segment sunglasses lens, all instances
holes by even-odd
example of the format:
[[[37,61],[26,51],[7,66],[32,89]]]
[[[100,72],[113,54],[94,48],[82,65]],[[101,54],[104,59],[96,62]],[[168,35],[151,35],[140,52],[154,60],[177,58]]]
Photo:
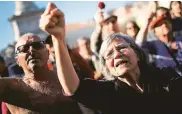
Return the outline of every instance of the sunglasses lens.
[[[40,42],[36,42],[32,43],[33,48],[38,50],[42,48],[43,46],[44,45]]]
[[[33,43],[20,46],[17,48],[16,54],[23,52],[26,53],[29,49],[30,45],[31,46],[35,49],[38,50],[42,48],[43,48],[43,43],[41,42],[33,42]]]
[[[24,45],[19,47],[18,47],[17,51],[19,51],[17,53],[23,52],[27,52],[29,48],[29,45]]]

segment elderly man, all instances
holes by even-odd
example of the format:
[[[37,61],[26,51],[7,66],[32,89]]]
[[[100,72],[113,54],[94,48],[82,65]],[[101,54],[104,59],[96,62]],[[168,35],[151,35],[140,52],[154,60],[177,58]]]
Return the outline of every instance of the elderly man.
[[[1,91],[1,98],[4,102],[8,103],[8,107],[12,114],[59,114],[79,114],[81,113],[77,103],[67,98],[62,95],[62,90],[58,80],[57,75],[54,71],[49,70],[47,66],[48,55],[48,51],[43,43],[38,36],[37,36],[33,34],[29,33],[20,37],[18,41],[17,42],[15,50],[16,52],[16,60],[17,64],[23,68],[25,74],[23,78],[4,78],[0,79],[1,83],[0,85]]]

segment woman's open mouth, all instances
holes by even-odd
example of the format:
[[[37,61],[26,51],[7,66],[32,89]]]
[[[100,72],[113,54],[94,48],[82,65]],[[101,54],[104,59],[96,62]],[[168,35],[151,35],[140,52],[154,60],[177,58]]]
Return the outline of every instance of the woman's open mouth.
[[[119,65],[123,65],[129,62],[126,60],[122,60],[118,62],[117,62],[115,66],[118,67]]]

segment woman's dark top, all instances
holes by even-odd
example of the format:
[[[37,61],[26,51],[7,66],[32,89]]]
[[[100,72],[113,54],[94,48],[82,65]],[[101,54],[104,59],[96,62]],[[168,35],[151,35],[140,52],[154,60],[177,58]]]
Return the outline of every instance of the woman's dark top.
[[[71,96],[71,98],[77,101],[90,108],[99,110],[100,111],[105,114],[151,114],[173,114],[182,113],[182,108],[180,111],[180,104],[182,100],[180,99],[182,95],[181,93],[182,89],[182,80],[180,76],[172,69],[168,68],[158,69],[151,67],[144,69],[141,73],[140,81],[140,85],[144,92],[142,93],[139,92],[125,83],[120,81],[117,79],[113,81],[97,81],[89,79],[81,80],[78,88],[74,95]]]

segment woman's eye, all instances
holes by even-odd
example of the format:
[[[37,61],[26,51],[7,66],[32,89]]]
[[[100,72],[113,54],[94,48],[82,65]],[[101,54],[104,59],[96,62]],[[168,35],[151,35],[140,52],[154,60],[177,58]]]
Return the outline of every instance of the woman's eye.
[[[106,55],[109,56],[113,53],[111,52],[110,52]]]
[[[112,54],[114,52],[111,51],[106,54],[106,58],[109,58]]]
[[[118,47],[119,50],[126,49],[128,47],[126,46],[122,46]]]

